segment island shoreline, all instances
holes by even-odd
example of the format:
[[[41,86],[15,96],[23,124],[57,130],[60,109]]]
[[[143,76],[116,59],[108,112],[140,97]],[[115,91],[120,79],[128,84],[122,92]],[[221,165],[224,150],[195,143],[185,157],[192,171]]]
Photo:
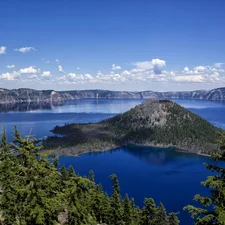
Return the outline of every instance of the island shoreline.
[[[89,150],[81,152],[75,152],[71,153],[71,150],[76,147],[75,146],[67,147],[62,147],[64,148],[59,147],[55,149],[50,149],[52,150],[46,149],[42,150],[42,152],[48,152],[53,153],[50,155],[65,156],[72,156],[77,157],[90,153],[101,153],[109,151],[113,151],[120,148],[125,147],[140,147],[147,148],[145,147],[154,148],[158,148],[163,150],[168,149],[170,149],[176,152],[191,154],[199,155],[200,156],[211,157],[211,155],[199,152],[195,152],[189,149],[183,149],[176,146],[168,146],[156,145],[144,144],[146,145],[140,144],[125,144],[127,145],[122,145],[114,146],[111,148],[102,149],[89,151]]]

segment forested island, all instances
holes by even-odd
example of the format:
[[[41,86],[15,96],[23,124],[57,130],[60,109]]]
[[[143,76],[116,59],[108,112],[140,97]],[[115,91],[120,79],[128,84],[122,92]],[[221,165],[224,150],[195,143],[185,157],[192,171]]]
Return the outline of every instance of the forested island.
[[[47,138],[43,143],[45,149],[52,149],[59,154],[78,155],[86,152],[97,151],[101,151],[127,145],[139,145],[163,147],[174,147],[189,152],[193,152],[199,154],[211,154],[214,150],[218,149],[218,144],[216,141],[218,138],[218,133],[222,131],[221,129],[217,128],[199,116],[187,110],[174,102],[167,100],[147,100],[147,101],[139,105],[124,113],[100,122],[99,123],[79,124],[65,124],[63,127],[57,126],[51,131],[56,135]]]

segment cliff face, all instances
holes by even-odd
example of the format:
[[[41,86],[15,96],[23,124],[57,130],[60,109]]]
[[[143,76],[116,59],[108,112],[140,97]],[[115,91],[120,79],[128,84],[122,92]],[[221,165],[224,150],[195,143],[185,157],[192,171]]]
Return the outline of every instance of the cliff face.
[[[202,90],[186,92],[187,91],[181,92],[155,92],[151,91],[137,92],[117,91],[97,90],[87,90],[65,91],[44,90],[38,91],[40,90],[26,89],[15,89],[11,90],[5,89],[0,89],[0,103],[10,103],[33,102],[58,102],[68,100],[80,99],[85,98],[109,98],[116,99],[114,98],[122,99],[120,98],[129,99],[138,99],[142,98],[147,99],[168,99],[168,98],[172,99],[176,98],[185,99],[189,99],[212,100],[225,100],[225,88],[217,88],[219,89],[214,89],[210,91],[206,91]]]

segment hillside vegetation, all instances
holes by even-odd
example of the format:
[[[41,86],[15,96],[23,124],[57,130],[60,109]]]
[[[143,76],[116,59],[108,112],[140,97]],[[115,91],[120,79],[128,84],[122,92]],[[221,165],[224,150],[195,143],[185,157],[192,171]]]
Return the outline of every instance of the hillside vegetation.
[[[127,195],[121,198],[119,182],[115,174],[111,175],[112,185],[112,194],[109,196],[104,192],[101,186],[95,183],[95,176],[91,170],[89,177],[82,177],[76,174],[71,165],[68,171],[64,166],[58,169],[58,163],[57,158],[51,158],[46,154],[40,153],[41,146],[31,136],[23,140],[16,128],[14,142],[8,146],[7,142],[5,130],[3,130],[2,139],[0,146],[0,184],[1,188],[0,193],[0,224],[5,225],[95,225],[99,224],[110,225],[152,225],[156,224],[169,225],[178,225],[179,221],[175,213],[168,214],[162,203],[157,206],[152,198],[146,198],[142,209],[135,205],[134,199],[130,199]]]
[[[218,148],[216,141],[218,138],[218,134],[221,130],[215,127],[199,116],[187,110],[174,102],[167,100],[149,100],[124,113],[98,123],[80,124],[65,124],[65,126],[57,126],[51,131],[55,134],[63,136],[58,136],[48,137],[43,146],[47,149],[55,149],[62,154],[78,154],[90,151],[101,151],[119,146],[130,145],[128,144],[141,145],[148,145],[162,147],[168,147],[173,146],[177,148],[192,152],[209,154]]]

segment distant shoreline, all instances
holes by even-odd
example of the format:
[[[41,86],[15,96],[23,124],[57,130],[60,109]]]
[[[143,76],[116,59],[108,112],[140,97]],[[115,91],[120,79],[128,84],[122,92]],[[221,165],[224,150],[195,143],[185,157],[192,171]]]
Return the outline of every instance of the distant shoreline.
[[[212,100],[225,101],[224,92],[225,94],[225,88],[221,87],[222,88],[218,88],[210,90],[181,91],[167,91],[163,92],[147,90],[145,91],[116,91],[93,89],[95,90],[69,90],[65,91],[43,90],[38,90],[26,88],[16,89],[12,89],[12,90],[0,88],[0,104],[15,103],[21,103],[25,102],[29,103],[34,102],[40,103],[38,102],[58,102],[66,100],[87,99],[85,98],[100,99],[161,99],[177,99],[200,100]]]

